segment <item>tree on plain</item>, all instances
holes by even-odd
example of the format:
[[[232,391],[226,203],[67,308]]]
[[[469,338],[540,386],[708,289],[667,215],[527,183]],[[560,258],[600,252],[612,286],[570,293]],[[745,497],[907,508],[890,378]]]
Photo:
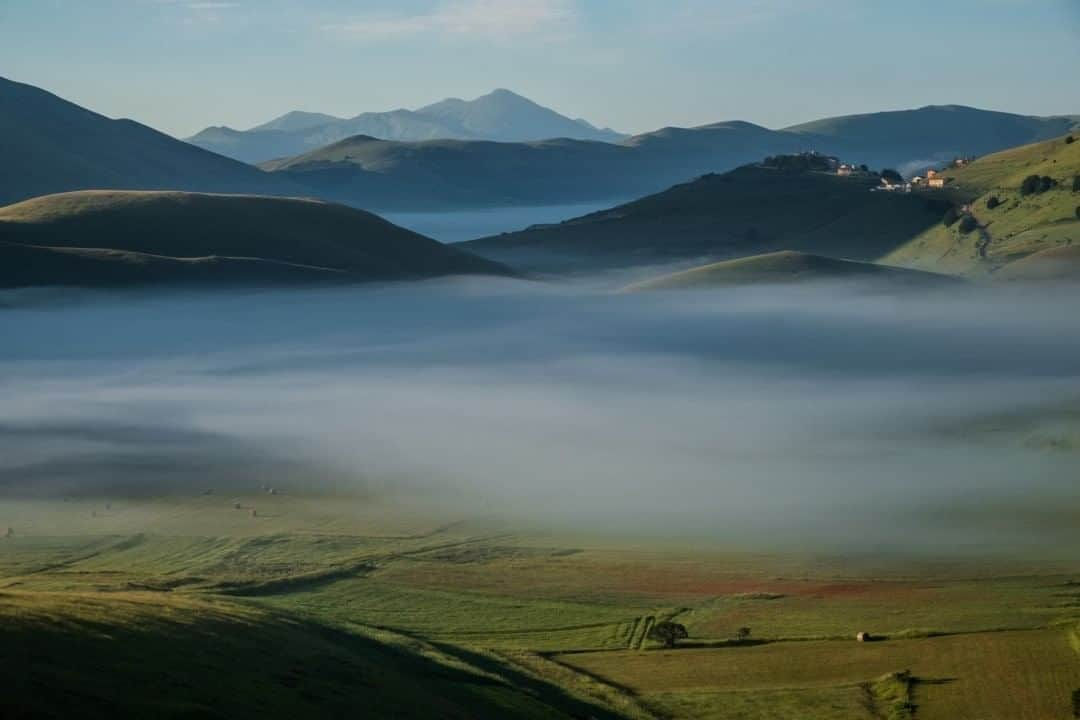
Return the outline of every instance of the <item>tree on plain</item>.
[[[679,640],[688,638],[689,636],[685,626],[671,621],[663,621],[653,625],[648,634],[648,639],[662,643],[665,648],[674,648]]]

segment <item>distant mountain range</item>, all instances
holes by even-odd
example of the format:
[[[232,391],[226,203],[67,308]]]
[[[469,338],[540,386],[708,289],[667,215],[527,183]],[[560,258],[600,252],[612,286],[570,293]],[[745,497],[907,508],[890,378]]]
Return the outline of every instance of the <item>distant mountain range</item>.
[[[172,138],[130,120],[112,120],[28,85],[0,79],[0,152],[5,171],[0,176],[0,205],[44,194],[83,189],[161,189],[288,196],[315,196],[370,210],[424,211],[504,206],[619,201],[650,194],[709,172],[722,172],[772,154],[816,150],[875,167],[921,168],[959,155],[978,155],[1061,135],[1080,126],[1078,117],[1037,118],[948,105],[835,118],[776,131],[738,120],[691,128],[666,128],[613,143],[564,138],[524,142],[505,142],[449,139],[403,142],[356,135],[296,156],[253,167]],[[423,109],[429,122],[457,124],[470,132],[507,133],[512,126],[539,133],[556,122],[541,121],[548,111],[506,91],[498,91],[473,102],[447,101]],[[294,112],[270,122],[259,133],[319,132],[328,116]],[[564,118],[560,121],[582,128],[582,123]]]
[[[277,195],[303,195],[311,192],[292,184],[286,176],[268,174],[251,166],[187,144],[131,120],[113,120],[69,102],[36,87],[0,78],[0,205],[40,195],[79,189],[162,189],[257,193]]]
[[[508,90],[499,89],[470,101],[452,98],[414,110],[401,109],[387,112],[366,112],[347,119],[324,114],[295,111],[245,131],[220,126],[207,128],[188,139],[190,143],[232,158],[253,163],[302,154],[355,135],[365,135],[381,139],[410,142],[439,139],[478,140],[506,142],[523,142],[556,138],[617,142],[627,137],[612,130],[596,128],[585,120],[571,119]]]
[[[263,168],[309,188],[322,197],[379,210],[425,210],[510,205],[542,205],[625,199],[652,193],[706,173],[725,171],[773,154],[816,150],[877,168],[892,167],[910,173],[959,156],[978,155],[1058,136],[1080,127],[1080,118],[1023,116],[956,106],[931,106],[918,109],[833,118],[777,131],[742,121],[723,122],[694,128],[666,128],[627,139],[617,144],[558,139],[527,143],[455,141],[394,142],[359,135],[299,156],[261,164]]]

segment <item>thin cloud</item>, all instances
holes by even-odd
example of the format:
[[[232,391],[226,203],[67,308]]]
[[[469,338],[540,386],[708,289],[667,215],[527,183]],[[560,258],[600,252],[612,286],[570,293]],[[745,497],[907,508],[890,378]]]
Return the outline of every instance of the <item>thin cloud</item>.
[[[356,40],[372,42],[393,40],[424,35],[464,38],[470,37],[494,40],[532,36],[552,37],[569,32],[576,21],[576,9],[573,0],[454,0],[444,2],[428,12],[416,14],[373,14],[344,22],[324,25],[324,30],[346,34]]]

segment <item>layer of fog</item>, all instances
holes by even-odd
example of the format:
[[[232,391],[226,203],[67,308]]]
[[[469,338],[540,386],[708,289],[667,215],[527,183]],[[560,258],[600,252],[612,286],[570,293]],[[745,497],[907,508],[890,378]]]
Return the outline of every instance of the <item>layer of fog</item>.
[[[0,310],[0,488],[7,495],[86,492],[198,492],[211,487],[252,487],[268,482],[288,492],[326,491],[438,498],[448,513],[489,513],[552,525],[819,547],[961,549],[1020,545],[1069,553],[1079,549],[1077,453],[1026,445],[1021,434],[989,432],[985,420],[1028,411],[1035,417],[1080,398],[1080,295],[1018,292],[886,295],[843,286],[738,289],[701,293],[616,295],[583,288],[502,281],[463,280],[407,286],[140,298],[91,294],[66,296]]]
[[[521,230],[533,225],[552,224],[601,210],[616,205],[618,200],[601,203],[544,206],[521,206],[455,211],[420,213],[382,213],[389,221],[445,243],[457,242]]]

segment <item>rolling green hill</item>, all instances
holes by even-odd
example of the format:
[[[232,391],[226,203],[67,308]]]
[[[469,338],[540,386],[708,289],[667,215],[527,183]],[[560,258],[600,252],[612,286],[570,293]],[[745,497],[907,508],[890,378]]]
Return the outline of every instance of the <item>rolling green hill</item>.
[[[768,284],[832,280],[861,280],[886,281],[894,285],[907,285],[923,287],[933,283],[952,282],[952,278],[923,272],[789,251],[781,251],[715,263],[635,283],[624,289],[630,291],[688,289],[751,284]]]
[[[320,201],[250,196],[193,194],[176,192],[84,191],[40,197],[0,209],[0,258],[6,260],[0,273],[0,284],[7,287],[54,284],[113,285],[193,282],[222,284],[413,279],[458,274],[507,274],[505,268],[399,227],[369,213]]]
[[[885,262],[919,268],[974,274],[990,273],[1020,258],[1049,249],[1080,243],[1080,192],[1073,191],[1074,178],[1080,174],[1080,142],[1067,142],[1067,137],[1015,148],[983,157],[965,167],[946,171],[949,195],[958,205],[967,204],[980,227],[965,234],[958,223],[946,228],[940,221],[887,256]],[[1045,191],[1026,194],[1020,192],[1024,179],[1032,175],[1050,177],[1057,185]]]
[[[113,120],[66,101],[36,87],[0,78],[0,154],[3,170],[0,174],[0,205],[45,194],[84,189],[165,189],[210,192],[239,192],[278,195],[310,194],[281,176],[273,176],[252,167],[179,141],[131,120]]]
[[[792,173],[756,166],[746,166],[722,175],[711,175],[617,207],[560,223],[462,243],[461,247],[481,255],[534,270],[559,271],[589,267],[639,266],[703,258],[720,260],[781,250],[790,250],[856,260],[875,260],[939,221],[948,203],[937,196],[870,192],[878,181],[871,177],[840,177],[823,173]]]

